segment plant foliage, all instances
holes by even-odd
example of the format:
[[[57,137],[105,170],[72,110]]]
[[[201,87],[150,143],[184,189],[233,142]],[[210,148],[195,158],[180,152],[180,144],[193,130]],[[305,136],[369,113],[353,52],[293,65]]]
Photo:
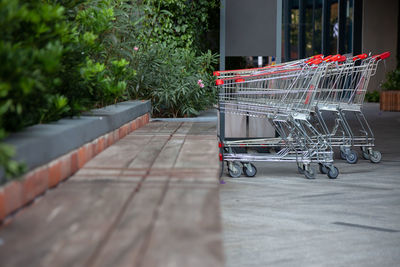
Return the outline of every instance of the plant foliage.
[[[213,24],[209,23],[211,16],[218,12],[218,1],[170,0],[163,1],[153,0],[134,1],[120,0],[0,0],[0,59],[2,63],[0,67],[0,140],[4,139],[9,132],[14,132],[34,124],[50,122],[66,116],[77,116],[83,111],[129,99],[152,99],[153,115],[171,117],[194,115],[214,103],[216,93],[211,74],[213,66],[217,63],[217,57],[205,48],[207,32]],[[7,176],[13,176],[22,170],[22,166],[11,160],[13,155],[13,149],[6,145],[0,144],[0,164]]]
[[[390,72],[388,72],[386,79],[386,80],[382,85],[383,88],[387,90],[400,90],[400,67],[398,67],[398,68]]]

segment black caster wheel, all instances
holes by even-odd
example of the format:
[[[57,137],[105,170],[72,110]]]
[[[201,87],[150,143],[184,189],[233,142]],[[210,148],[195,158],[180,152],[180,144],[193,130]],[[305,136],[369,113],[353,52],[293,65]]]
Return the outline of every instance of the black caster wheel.
[[[324,165],[325,164],[319,163],[319,170],[321,174],[327,174],[329,172],[329,168]]]
[[[367,148],[363,147],[361,147],[361,150],[363,159],[368,160],[370,160],[370,156]]]
[[[337,167],[333,166],[331,166],[331,169],[330,167],[328,172],[327,175],[330,179],[336,179],[338,177],[339,173],[339,171]]]
[[[346,155],[346,161],[350,164],[356,164],[358,161],[358,156],[357,152],[353,150],[349,150],[349,151]]]
[[[243,173],[248,177],[254,177],[256,175],[257,171],[256,166],[255,168],[254,164],[250,163],[244,163],[243,166]]]
[[[381,152],[373,150],[372,151],[370,155],[369,154],[370,158],[370,161],[373,163],[379,163],[381,161],[382,157],[382,156]]]
[[[236,162],[231,162],[233,163],[228,163],[228,171],[229,175],[233,178],[237,178],[241,176],[242,174],[242,168],[240,163]]]
[[[315,168],[310,166],[308,170],[304,170],[304,174],[307,179],[315,179],[315,177],[316,173]]]

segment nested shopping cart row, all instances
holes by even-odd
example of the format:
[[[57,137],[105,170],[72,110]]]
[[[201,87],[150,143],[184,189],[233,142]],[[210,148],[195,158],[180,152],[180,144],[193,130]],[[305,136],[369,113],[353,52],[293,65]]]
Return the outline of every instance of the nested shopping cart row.
[[[334,166],[333,147],[340,147],[341,157],[345,159],[350,163],[356,163],[358,158],[357,154],[352,148],[356,146],[361,147],[363,157],[375,163],[381,161],[381,154],[374,149],[374,135],[361,109],[370,78],[375,74],[379,62],[391,55],[387,52],[376,56],[369,56],[364,54],[349,58],[340,55],[325,57],[320,55],[310,58],[262,68],[228,71],[222,71],[214,73],[218,78],[216,82],[220,88],[219,95],[219,112],[223,115],[228,113],[251,117],[258,117],[270,122],[278,134],[278,138],[245,138],[233,140],[225,137],[224,130],[224,120],[220,120],[220,157],[222,162],[228,162],[228,173],[233,177],[239,177],[243,172],[248,176],[256,175],[256,169],[252,162],[261,161],[267,161],[296,162],[300,172],[310,179],[315,177],[316,170],[313,164],[318,163],[320,172],[326,174],[333,179],[338,176],[339,170]],[[242,148],[253,148],[263,147],[275,148],[276,153],[260,153],[244,152]],[[334,125],[327,124],[326,113],[334,113]],[[359,125],[355,128],[346,117],[354,116]]]

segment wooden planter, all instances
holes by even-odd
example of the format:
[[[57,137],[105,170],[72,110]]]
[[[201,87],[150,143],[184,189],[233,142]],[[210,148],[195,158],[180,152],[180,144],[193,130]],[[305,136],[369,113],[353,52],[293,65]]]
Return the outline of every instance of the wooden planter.
[[[382,91],[380,95],[380,110],[385,111],[400,111],[400,90],[396,90],[394,91]]]

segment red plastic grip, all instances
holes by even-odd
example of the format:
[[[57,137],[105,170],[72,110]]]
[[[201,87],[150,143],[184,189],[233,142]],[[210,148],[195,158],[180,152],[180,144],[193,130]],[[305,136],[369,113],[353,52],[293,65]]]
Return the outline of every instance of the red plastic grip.
[[[317,65],[323,62],[324,61],[320,58],[318,58],[314,60],[310,63],[316,65]]]
[[[346,61],[347,57],[346,59],[346,56],[341,56],[339,60],[338,61],[338,62],[342,62]]]
[[[215,76],[220,76],[220,72],[218,71],[214,71],[213,74]]]
[[[381,60],[383,60],[389,57],[390,57],[391,53],[389,52],[385,52],[379,55],[379,56]]]
[[[368,57],[368,55],[364,53],[362,54],[360,54],[353,57],[353,61],[364,59]]]
[[[324,57],[322,60],[326,62],[332,58],[332,55],[331,55]]]
[[[217,78],[216,83],[217,86],[225,84],[223,83],[225,82],[221,79],[218,79]]]
[[[376,60],[382,60],[387,58],[391,55],[390,52],[384,52],[384,53],[377,55],[373,56],[372,58]]]
[[[342,55],[338,54],[336,55],[331,57],[329,61],[331,62],[335,62],[340,60],[341,56]]]
[[[357,56],[359,60],[360,59],[364,59],[368,57],[368,55],[364,53],[362,54],[361,54]]]
[[[246,80],[242,78],[237,78],[239,79],[235,79],[235,82],[240,83],[238,82],[243,82]]]

